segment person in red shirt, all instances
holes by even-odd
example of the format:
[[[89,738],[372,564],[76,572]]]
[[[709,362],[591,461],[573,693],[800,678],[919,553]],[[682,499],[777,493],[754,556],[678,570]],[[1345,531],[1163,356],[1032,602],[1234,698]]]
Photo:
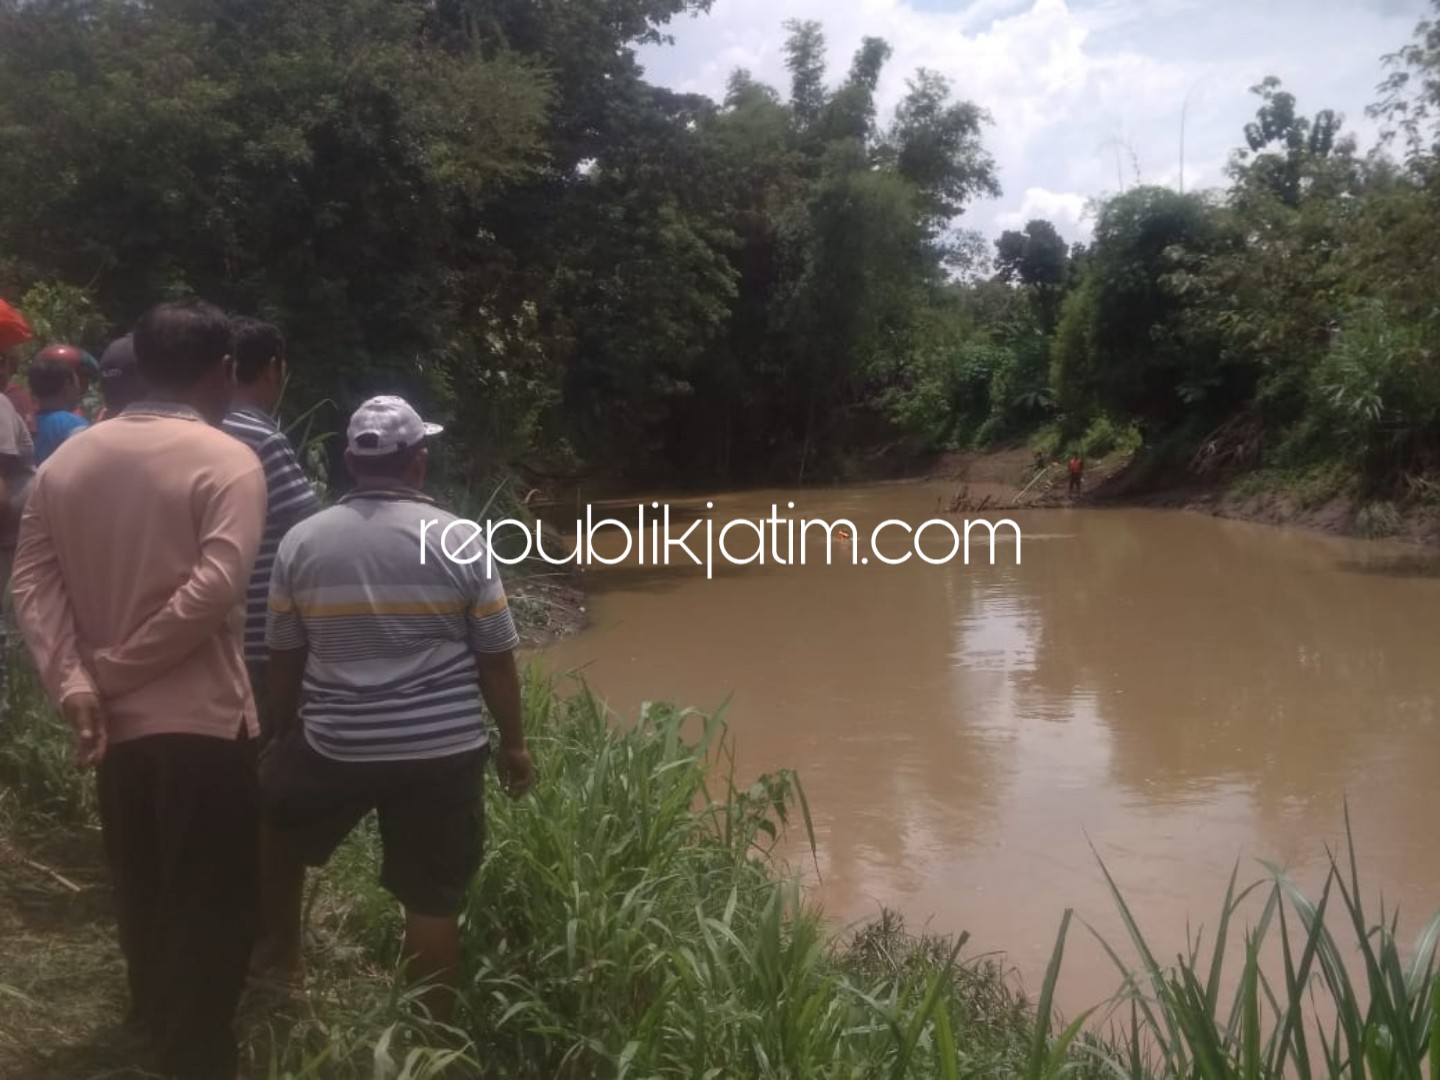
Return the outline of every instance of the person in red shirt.
[[[22,359],[19,348],[32,339],[33,333],[29,324],[20,312],[4,301],[0,299],[0,381],[3,385],[5,394],[25,424],[27,431],[33,436],[35,428],[35,407],[24,379],[19,377]]]
[[[27,342],[32,338],[33,332],[28,322],[20,312],[0,298],[0,353]]]
[[[1068,493],[1072,495],[1080,493],[1082,485],[1083,471],[1083,460],[1077,450],[1071,454],[1068,464],[1069,480]]]

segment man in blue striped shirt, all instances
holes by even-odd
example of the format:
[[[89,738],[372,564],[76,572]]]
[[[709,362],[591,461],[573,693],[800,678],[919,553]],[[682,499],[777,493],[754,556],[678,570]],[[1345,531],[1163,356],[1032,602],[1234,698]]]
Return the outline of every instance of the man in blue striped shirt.
[[[371,809],[377,812],[383,851],[381,882],[401,903],[406,913],[405,952],[411,979],[437,982],[427,1001],[433,1013],[445,1013],[459,954],[458,918],[483,851],[483,774],[489,749],[483,702],[498,727],[497,772],[508,794],[518,798],[531,786],[532,770],[522,725],[521,694],[513,650],[520,644],[501,580],[469,527],[422,494],[428,459],[425,442],[441,432],[400,398],[380,396],[361,405],[348,425],[346,461],[356,486],[343,500],[292,528],[279,545],[271,580],[267,634],[275,737],[260,766],[265,821],[262,941],[252,967],[291,976],[299,971],[304,866],[322,866],[349,832]]]
[[[284,337],[276,326],[256,320],[243,318],[234,320],[236,385],[231,409],[221,425],[226,432],[249,445],[261,460],[267,488],[267,515],[261,547],[247,588],[244,630],[244,658],[259,712],[262,743],[269,738],[273,724],[268,707],[267,676],[268,652],[265,641],[266,609],[272,566],[281,539],[292,526],[320,509],[320,503],[299,464],[294,448],[273,417],[279,403],[287,375],[287,359]]]

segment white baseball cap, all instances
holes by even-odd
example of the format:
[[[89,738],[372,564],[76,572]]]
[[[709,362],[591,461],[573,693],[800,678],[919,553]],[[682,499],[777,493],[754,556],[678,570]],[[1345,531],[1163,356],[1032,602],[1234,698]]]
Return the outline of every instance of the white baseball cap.
[[[441,425],[425,422],[410,404],[398,396],[378,396],[365,401],[352,415],[347,432],[348,450],[358,456],[384,456],[417,446],[427,438],[441,434],[444,430]]]

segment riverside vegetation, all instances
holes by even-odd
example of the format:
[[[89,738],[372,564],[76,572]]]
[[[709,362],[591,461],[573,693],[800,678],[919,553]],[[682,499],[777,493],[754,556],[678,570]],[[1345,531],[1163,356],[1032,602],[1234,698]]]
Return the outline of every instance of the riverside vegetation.
[[[1235,118],[1237,149],[1217,188],[1177,191],[1131,177],[1094,204],[1091,241],[1071,245],[1044,219],[988,242],[964,227],[966,207],[1001,188],[985,139],[989,115],[931,70],[914,72],[893,114],[882,115],[875,94],[891,54],[883,39],[865,38],[844,71],[831,73],[822,25],[791,22],[782,31],[790,84],[784,93],[736,70],[721,101],[647,83],[636,49],[661,45],[673,20],[704,15],[711,0],[440,0],[243,3],[233,0],[0,0],[0,122],[7,166],[0,174],[0,289],[34,316],[41,338],[68,337],[95,350],[154,300],[191,292],[283,325],[293,341],[299,401],[324,401],[317,430],[335,430],[352,405],[381,386],[400,390],[450,422],[456,460],[486,472],[525,467],[536,478],[601,474],[646,488],[828,480],[945,451],[1030,439],[1050,457],[1074,447],[1136,446],[1136,482],[1202,478],[1353,501],[1349,524],[1371,536],[1396,531],[1409,508],[1440,504],[1439,251],[1420,242],[1440,220],[1440,27],[1428,20],[1377,69],[1378,142],[1362,148],[1332,108],[1306,113],[1275,76],[1256,84],[1257,113]]]
[[[98,348],[154,300],[193,292],[285,326],[316,447],[364,395],[396,388],[447,421],[446,482],[475,496],[510,488],[486,473],[581,474],[603,463],[638,484],[802,481],[843,475],[875,447],[910,455],[1030,437],[1046,452],[1130,450],[1158,477],[1177,467],[1303,488],[1315,500],[1355,492],[1367,531],[1393,531],[1402,507],[1436,498],[1440,249],[1419,242],[1440,220],[1440,29],[1428,22],[1394,57],[1377,106],[1392,139],[1364,154],[1327,109],[1306,117],[1277,81],[1264,81],[1223,191],[1182,193],[1136,183],[1097,204],[1093,242],[1073,247],[1043,220],[987,244],[961,228],[965,206],[1000,186],[983,141],[987,114],[932,72],[916,72],[894,115],[879,116],[874,95],[890,50],[867,38],[838,82],[827,82],[823,28],[806,22],[787,27],[788,94],[736,71],[722,102],[647,84],[634,52],[709,0],[357,0],[257,3],[228,0],[0,0],[0,289],[32,316],[39,336]],[[491,802],[490,851],[466,918],[462,999],[453,1028],[428,1023],[392,985],[398,913],[374,883],[375,836],[363,829],[322,875],[309,898],[311,980],[300,1000],[254,1000],[242,1018],[255,1073],[273,1076],[587,1076],[1440,1077],[1433,922],[1406,948],[1392,914],[1371,915],[1347,852],[1313,902],[1268,870],[1253,890],[1231,883],[1208,939],[1180,957],[1155,956],[1116,890],[1130,938],[1113,944],[1120,996],[1066,1020],[1052,1006],[1073,916],[1061,916],[1051,971],[1032,1001],[967,941],[913,935],[893,916],[849,932],[825,925],[770,854],[779,831],[807,821],[799,779],[788,773],[737,789],[720,720],[657,704],[634,724],[615,724],[592,695],[529,681],[526,705],[542,783],[524,802]],[[115,1034],[124,984],[107,915],[90,782],[69,768],[65,738],[16,657],[0,739],[0,1074],[90,1076],[128,1060]]]
[[[363,827],[309,887],[308,988],[295,999],[251,993],[240,1018],[255,1075],[275,1077],[763,1077],[1270,1078],[1274,1077],[1433,1078],[1440,1074],[1440,982],[1434,969],[1439,917],[1407,949],[1392,914],[1369,915],[1351,852],[1339,855],[1318,899],[1306,898],[1276,870],[1246,890],[1232,877],[1210,937],[1176,959],[1154,956],[1118,889],[1113,892],[1131,939],[1105,945],[1118,967],[1116,997],[1067,1021],[1056,1015],[1052,999],[1075,918],[1064,912],[1046,979],[1034,1001],[1020,993],[999,958],[970,951],[968,939],[914,935],[891,913],[858,930],[829,927],[771,853],[784,828],[810,828],[800,779],[788,771],[738,787],[723,719],[657,704],[621,726],[583,686],[567,694],[532,675],[526,679],[526,712],[542,781],[530,798],[490,802],[488,855],[465,914],[460,1006],[450,1026],[433,1023],[392,982],[400,929],[398,911],[375,883],[376,835]],[[0,1071],[13,1076],[89,1076],[122,1067],[128,1059],[117,1029],[123,1003],[123,973],[106,912],[91,780],[73,771],[61,728],[22,667],[12,675],[7,722],[0,726],[0,928],[7,944],[0,962]]]

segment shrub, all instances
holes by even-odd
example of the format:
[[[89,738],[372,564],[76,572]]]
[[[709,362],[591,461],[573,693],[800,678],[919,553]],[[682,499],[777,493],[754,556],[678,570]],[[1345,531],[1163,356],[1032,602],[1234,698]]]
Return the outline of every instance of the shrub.
[[[1103,415],[1093,421],[1077,444],[1082,456],[1091,459],[1103,458],[1115,452],[1129,453],[1139,448],[1141,441],[1140,433],[1133,425],[1122,427]]]
[[[1402,521],[1400,513],[1393,503],[1385,501],[1377,501],[1365,505],[1356,513],[1355,532],[1363,537],[1375,539],[1393,536],[1399,531]]]

